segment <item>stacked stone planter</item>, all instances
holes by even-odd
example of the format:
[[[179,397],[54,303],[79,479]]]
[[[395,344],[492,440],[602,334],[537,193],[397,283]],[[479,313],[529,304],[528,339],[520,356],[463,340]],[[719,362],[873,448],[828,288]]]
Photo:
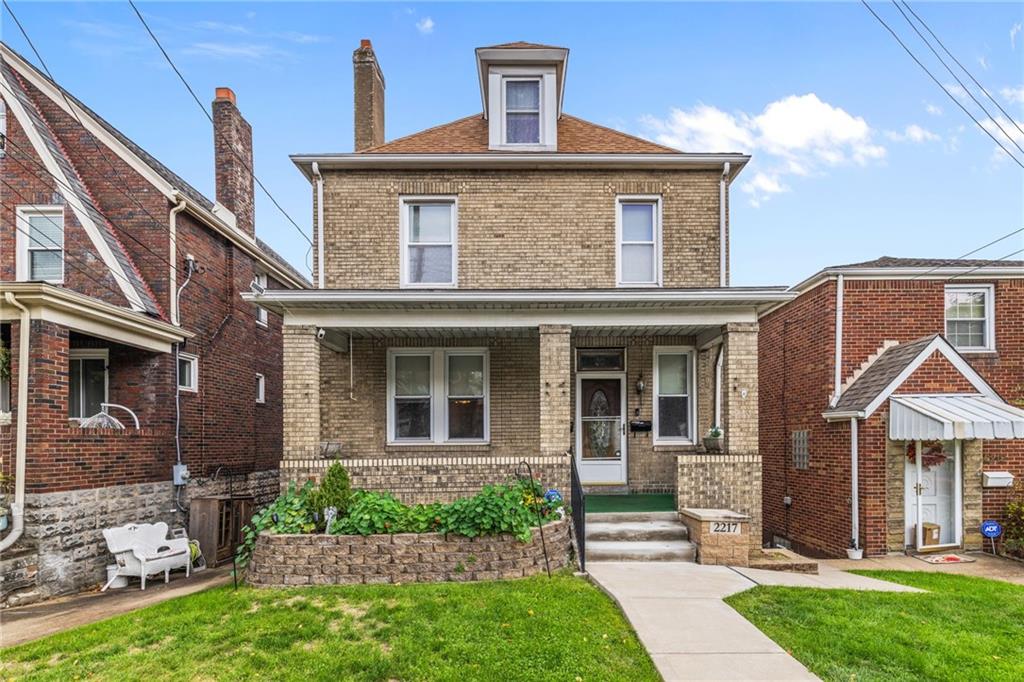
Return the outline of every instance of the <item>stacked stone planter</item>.
[[[545,572],[545,559],[539,530],[534,528],[531,541],[524,543],[509,535],[470,538],[463,536],[436,533],[359,536],[315,534],[281,535],[264,532],[259,536],[247,577],[249,584],[261,587],[279,587],[301,585],[322,585],[465,581],[520,578]],[[551,571],[569,566],[569,523],[567,519],[544,525],[544,532]]]

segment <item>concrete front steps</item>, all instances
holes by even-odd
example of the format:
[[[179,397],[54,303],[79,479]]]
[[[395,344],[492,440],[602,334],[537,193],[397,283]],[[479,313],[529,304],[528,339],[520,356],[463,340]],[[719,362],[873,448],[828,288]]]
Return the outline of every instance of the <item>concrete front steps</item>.
[[[586,558],[588,562],[602,561],[695,561],[695,546],[689,541],[687,529],[676,512],[628,512],[586,514]]]

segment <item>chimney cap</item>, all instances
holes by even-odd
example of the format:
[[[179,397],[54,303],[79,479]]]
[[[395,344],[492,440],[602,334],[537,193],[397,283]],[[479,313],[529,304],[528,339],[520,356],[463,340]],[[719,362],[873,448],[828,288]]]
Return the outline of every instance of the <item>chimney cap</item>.
[[[215,96],[216,100],[225,100],[229,101],[233,104],[236,104],[236,96],[232,89],[228,87],[217,87],[215,91]]]
[[[372,49],[372,44],[371,39],[365,38],[360,40],[360,49]]]

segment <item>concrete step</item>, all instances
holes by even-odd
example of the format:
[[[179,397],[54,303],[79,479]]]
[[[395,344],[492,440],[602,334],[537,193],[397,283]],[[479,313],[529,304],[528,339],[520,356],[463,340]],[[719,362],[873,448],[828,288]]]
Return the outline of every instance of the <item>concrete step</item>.
[[[695,561],[695,547],[691,542],[683,540],[659,541],[619,541],[603,540],[586,543],[586,562],[618,561]]]
[[[680,521],[679,513],[673,511],[665,511],[661,512],[620,512],[590,513],[586,514],[586,521],[588,525],[592,523],[622,523],[643,522]]]
[[[686,526],[677,521],[594,522],[588,518],[586,526],[586,538],[588,542],[609,540],[634,541],[653,541],[688,540],[688,534]]]

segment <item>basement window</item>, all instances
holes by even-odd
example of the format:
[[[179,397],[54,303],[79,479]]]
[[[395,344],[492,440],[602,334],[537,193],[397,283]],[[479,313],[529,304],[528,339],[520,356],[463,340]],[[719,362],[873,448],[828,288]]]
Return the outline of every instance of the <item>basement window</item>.
[[[794,468],[804,470],[809,469],[809,431],[805,430],[800,430],[791,432],[792,459]]]

